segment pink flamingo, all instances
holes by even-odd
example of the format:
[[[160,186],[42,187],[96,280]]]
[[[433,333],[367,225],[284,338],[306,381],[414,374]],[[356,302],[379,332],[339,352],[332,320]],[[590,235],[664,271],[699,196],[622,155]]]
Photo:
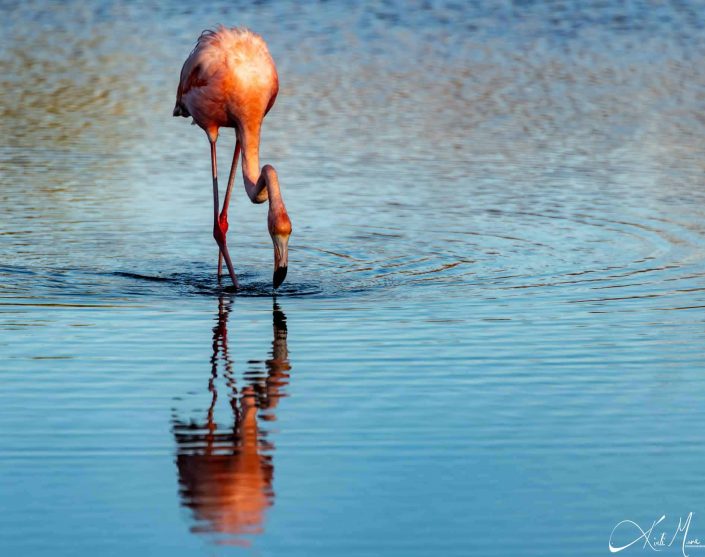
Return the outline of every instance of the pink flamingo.
[[[288,242],[292,227],[281,194],[277,173],[271,165],[259,166],[259,146],[262,121],[275,102],[278,91],[278,77],[275,65],[263,38],[244,28],[227,29],[221,26],[217,31],[204,30],[182,68],[173,116],[189,117],[205,131],[210,142],[214,206],[214,222],[213,235],[219,247],[218,278],[222,276],[222,262],[224,258],[234,286],[238,284],[226,243],[228,226],[227,213],[238,160],[242,150],[242,169],[245,189],[251,201],[258,204],[269,199],[268,227],[274,248],[273,286],[277,289],[286,277],[288,260]],[[236,144],[222,210],[219,215],[219,203],[216,152],[216,143],[220,126],[235,128]]]

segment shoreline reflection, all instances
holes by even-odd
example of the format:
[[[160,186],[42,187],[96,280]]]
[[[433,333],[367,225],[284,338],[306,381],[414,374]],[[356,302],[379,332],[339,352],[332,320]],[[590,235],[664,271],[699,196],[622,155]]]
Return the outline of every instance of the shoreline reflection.
[[[173,419],[173,431],[176,443],[176,457],[181,505],[191,510],[196,523],[191,529],[194,533],[222,534],[221,543],[241,545],[248,543],[241,536],[262,533],[266,510],[274,504],[274,493],[272,485],[274,467],[272,457],[274,445],[266,440],[266,433],[261,426],[263,421],[275,420],[274,410],[288,382],[290,366],[288,357],[286,317],[277,303],[273,302],[273,338],[270,358],[263,362],[252,361],[244,375],[245,384],[238,393],[231,355],[228,350],[228,320],[233,300],[221,296],[219,300],[217,323],[213,330],[213,350],[208,390],[211,395],[210,405],[203,419],[181,420],[175,415]],[[215,417],[218,398],[218,377],[221,368],[232,416],[232,422],[218,424]]]

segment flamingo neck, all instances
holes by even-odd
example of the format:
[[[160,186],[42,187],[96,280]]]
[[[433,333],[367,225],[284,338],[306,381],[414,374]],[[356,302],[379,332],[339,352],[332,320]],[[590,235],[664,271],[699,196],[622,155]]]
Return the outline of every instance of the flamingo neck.
[[[247,194],[254,203],[262,203],[269,199],[271,209],[277,210],[284,207],[276,171],[271,165],[265,165],[260,171],[259,160],[259,130],[252,130],[243,135],[243,177]]]
[[[277,236],[288,238],[291,232],[291,224],[282,198],[276,170],[270,165],[265,165],[262,170],[259,181],[263,186],[268,195],[269,200],[268,223],[269,232],[273,239]]]
[[[268,199],[268,187],[261,181],[262,177],[259,165],[259,141],[260,137],[259,128],[254,129],[246,129],[242,135],[242,168],[244,184],[248,195],[253,203],[262,203]]]
[[[272,165],[265,165],[262,170],[259,180],[264,182],[271,208],[274,210],[279,210],[284,209],[283,201],[276,171]]]

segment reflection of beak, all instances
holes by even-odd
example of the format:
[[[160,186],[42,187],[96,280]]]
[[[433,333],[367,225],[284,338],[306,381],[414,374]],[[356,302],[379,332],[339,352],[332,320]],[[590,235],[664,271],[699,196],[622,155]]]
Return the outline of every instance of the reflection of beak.
[[[285,278],[287,273],[288,259],[288,245],[289,235],[273,235],[272,237],[274,248],[274,262],[273,285],[275,289],[281,285]]]

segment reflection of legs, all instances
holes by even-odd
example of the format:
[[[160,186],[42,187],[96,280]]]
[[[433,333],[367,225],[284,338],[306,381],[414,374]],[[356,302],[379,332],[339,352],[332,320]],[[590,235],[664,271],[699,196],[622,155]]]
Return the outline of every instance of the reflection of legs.
[[[237,280],[226,244],[225,233],[221,227],[219,220],[219,201],[217,173],[217,166],[215,141],[210,138],[212,171],[213,181],[214,213],[214,224],[213,235],[226,262],[230,276],[233,282],[234,286],[238,286]]]
[[[222,210],[219,217],[219,222],[224,234],[227,234],[228,226],[227,213],[230,201],[238,160],[240,154],[241,146],[239,139],[236,138],[236,145],[232,162],[225,196]],[[219,252],[218,269],[218,277],[222,277],[222,270],[223,256],[222,252]]]
[[[225,298],[221,295],[219,301],[218,334],[217,343],[214,342],[214,357],[219,356],[223,363],[224,370],[223,375],[229,398],[229,403],[234,413],[236,422],[238,418],[237,395],[237,389],[232,360],[229,355],[228,346],[228,336],[227,325],[232,299],[228,298],[226,303]]]
[[[242,388],[239,395],[228,351],[228,333],[227,329],[231,300],[221,295],[218,306],[218,319],[213,331],[211,365],[211,375],[208,388],[211,394],[211,402],[208,413],[207,422],[212,445],[216,428],[214,417],[214,412],[218,395],[216,386],[219,364],[222,360],[225,369],[222,376],[228,389],[230,406],[233,412],[234,422],[233,441],[242,448],[250,448],[255,456],[258,450],[269,445],[263,440],[259,439],[259,420],[269,421],[275,419],[272,412],[283,395],[282,390],[288,384],[290,367],[287,343],[287,331],[286,316],[274,299],[272,313],[273,335],[270,356],[264,363],[267,371],[265,378],[258,374],[252,374],[248,379],[249,384]],[[258,416],[260,410],[270,411]]]

